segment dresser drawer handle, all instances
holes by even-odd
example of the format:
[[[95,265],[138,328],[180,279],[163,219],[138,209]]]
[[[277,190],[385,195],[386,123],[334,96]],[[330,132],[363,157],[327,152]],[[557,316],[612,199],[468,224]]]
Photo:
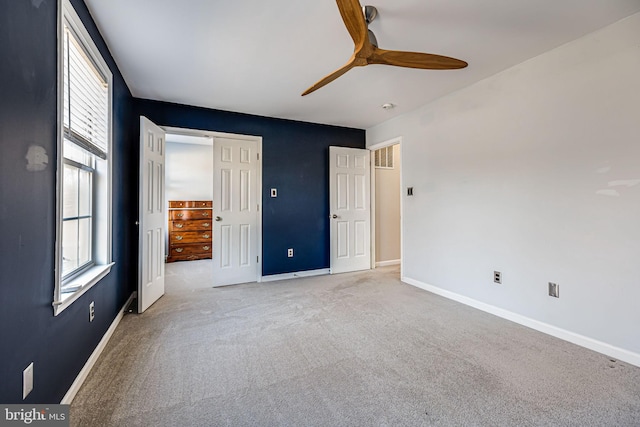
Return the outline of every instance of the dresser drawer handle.
[[[203,246],[203,250],[209,250],[210,248],[210,246]]]
[[[183,252],[184,249],[182,248],[175,248],[174,250],[179,253]]]
[[[203,202],[202,205],[204,207],[206,207],[206,202]]]
[[[204,235],[203,233],[203,238],[209,238],[210,236],[210,234],[205,233]]]
[[[183,228],[184,224],[183,224],[178,223],[173,225],[177,228]]]
[[[183,236],[181,235],[177,235],[175,236],[176,240],[177,240],[179,241],[183,239]]]
[[[184,215],[184,213],[179,213],[175,215],[179,218],[182,218]]]
[[[209,227],[210,225],[210,223],[208,222],[206,222],[201,225],[204,227]]]
[[[210,215],[209,212],[205,212],[207,211],[203,212],[202,211],[202,216],[208,217]]]

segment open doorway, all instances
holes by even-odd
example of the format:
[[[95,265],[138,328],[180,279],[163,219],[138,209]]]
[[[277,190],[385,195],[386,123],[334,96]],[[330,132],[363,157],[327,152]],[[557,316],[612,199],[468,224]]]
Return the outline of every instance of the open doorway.
[[[166,262],[190,261],[212,258],[212,213],[214,172],[213,165],[213,138],[209,136],[187,135],[166,132],[165,172],[165,199],[167,203],[166,218],[168,226],[165,239]]]
[[[374,261],[374,267],[401,265],[402,255],[402,205],[401,138],[396,138],[368,147],[372,152],[372,198],[373,204],[372,215],[373,219],[372,230],[372,254]]]
[[[199,130],[165,127],[167,137],[165,180],[165,199],[167,203],[167,262],[197,260],[199,265],[211,265],[209,285],[220,286],[261,281],[262,263],[261,249],[262,245],[261,194],[262,170],[261,165],[262,137]]]

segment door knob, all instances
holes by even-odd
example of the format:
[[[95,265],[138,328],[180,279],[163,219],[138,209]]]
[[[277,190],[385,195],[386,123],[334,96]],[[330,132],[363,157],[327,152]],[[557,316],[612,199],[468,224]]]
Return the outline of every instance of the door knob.
[[[334,214],[332,216],[333,219],[337,219],[338,217],[338,215]]]
[[[216,216],[215,219],[216,221],[220,221],[223,219],[219,216]]]

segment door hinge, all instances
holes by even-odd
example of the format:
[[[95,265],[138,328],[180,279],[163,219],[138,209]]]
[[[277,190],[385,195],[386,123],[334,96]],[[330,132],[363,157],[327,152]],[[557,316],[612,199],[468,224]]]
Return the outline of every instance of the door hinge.
[[[256,257],[256,262],[259,263],[259,256]]]
[[[260,209],[260,205],[258,203],[257,207],[257,211],[261,210]]]
[[[257,153],[257,158],[258,162],[260,159],[260,155],[261,154]]]

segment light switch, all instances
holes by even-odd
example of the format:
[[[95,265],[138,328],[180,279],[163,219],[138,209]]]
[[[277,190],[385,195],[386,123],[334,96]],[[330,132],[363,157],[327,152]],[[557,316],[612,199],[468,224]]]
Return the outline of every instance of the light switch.
[[[273,198],[277,197],[277,189],[275,188],[271,188],[271,197]]]

